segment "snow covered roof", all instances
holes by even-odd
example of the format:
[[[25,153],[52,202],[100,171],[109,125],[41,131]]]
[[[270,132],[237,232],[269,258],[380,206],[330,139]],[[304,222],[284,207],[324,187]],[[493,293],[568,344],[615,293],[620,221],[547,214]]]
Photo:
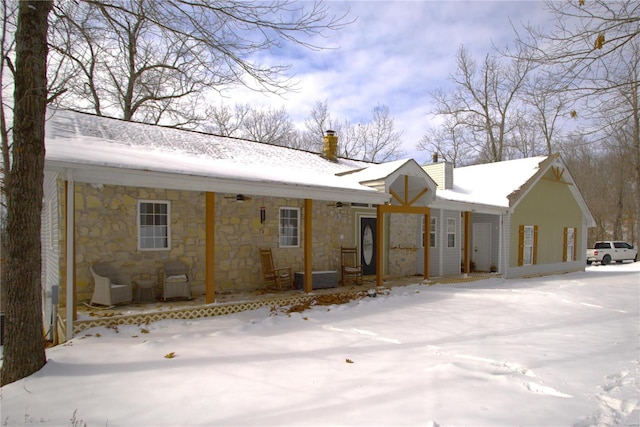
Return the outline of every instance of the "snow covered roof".
[[[510,200],[509,196],[516,192],[538,173],[543,162],[548,159],[547,155],[527,158],[457,168],[453,169],[453,188],[446,190],[437,189],[437,199],[506,208],[510,208]]]
[[[595,222],[584,199],[559,155],[541,156],[491,163],[458,168],[453,169],[453,189],[437,190],[437,198],[436,205],[447,206],[461,204],[467,204],[464,208],[469,209],[472,204],[477,211],[494,212],[501,210],[514,209],[521,199],[549,169],[554,166],[563,171],[562,179],[570,184],[569,189],[585,215],[588,226],[595,226]]]
[[[74,180],[124,185],[136,183],[162,184],[167,188],[179,188],[218,192],[247,193],[249,184],[253,194],[373,203],[383,203],[389,200],[389,195],[363,184],[351,176],[340,173],[367,168],[371,163],[340,158],[334,163],[315,153],[245,140],[171,128],[125,121],[65,110],[49,111],[46,127],[46,169],[73,172]]]

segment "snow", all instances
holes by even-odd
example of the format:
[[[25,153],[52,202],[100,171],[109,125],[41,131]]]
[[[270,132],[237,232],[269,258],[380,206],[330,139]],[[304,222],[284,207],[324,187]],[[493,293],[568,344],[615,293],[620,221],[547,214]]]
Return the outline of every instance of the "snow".
[[[442,199],[460,202],[475,203],[500,207],[510,207],[508,196],[519,189],[538,172],[540,163],[547,159],[547,156],[533,157],[457,168],[453,169],[453,188],[449,190],[437,190],[437,196]]]
[[[391,197],[366,185],[370,181],[385,179],[412,160],[404,159],[377,164],[341,158],[335,163],[315,153],[251,141],[140,123],[130,122],[66,110],[51,110],[48,115],[46,129],[46,152],[47,168],[57,164],[60,169],[67,170],[71,164],[81,167],[112,167],[121,175],[129,171],[171,173],[181,177],[194,176],[245,182],[249,189],[255,182],[272,183],[278,186],[303,186],[310,189],[328,189],[336,193],[336,200],[352,201],[348,196],[357,193],[371,203],[384,203]],[[539,166],[547,157],[536,157],[458,168],[454,169],[454,187],[449,190],[437,189],[438,199],[499,207],[509,207],[508,196],[523,185],[538,172]],[[342,199],[339,192],[344,192]]]
[[[301,313],[271,312],[268,308],[213,318],[190,320],[167,320],[140,326],[121,326],[116,329],[93,328],[65,344],[47,350],[48,362],[38,373],[2,388],[2,425],[174,426],[179,425],[339,425],[504,426],[525,425],[548,426],[588,426],[637,425],[640,421],[640,262],[588,267],[585,272],[517,280],[494,278],[475,282],[429,286],[418,283],[341,305],[316,306]]]
[[[65,110],[50,111],[46,125],[46,159],[49,166],[59,162],[66,169],[70,163],[81,166],[108,167],[130,170],[172,173],[181,176],[194,176],[246,181],[248,186],[253,182],[271,182],[280,185],[305,185],[338,191],[343,190],[356,191],[373,196],[372,203],[378,203],[380,196],[376,190],[338,175],[343,172],[370,166],[370,163],[347,159],[332,162],[315,153],[251,141],[165,127],[125,121]]]

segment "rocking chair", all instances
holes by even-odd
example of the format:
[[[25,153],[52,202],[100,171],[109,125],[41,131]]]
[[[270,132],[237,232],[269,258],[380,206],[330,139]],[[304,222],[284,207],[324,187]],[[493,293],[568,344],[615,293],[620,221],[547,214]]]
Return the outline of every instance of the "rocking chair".
[[[290,267],[278,268],[274,268],[273,258],[271,249],[260,249],[260,257],[262,265],[264,283],[267,288],[274,288],[278,290],[289,289],[293,289],[293,279],[291,269]]]

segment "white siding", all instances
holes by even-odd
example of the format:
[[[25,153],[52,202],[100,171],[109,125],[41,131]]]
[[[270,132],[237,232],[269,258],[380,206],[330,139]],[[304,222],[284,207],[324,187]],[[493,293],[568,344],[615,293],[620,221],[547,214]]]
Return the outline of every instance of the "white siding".
[[[42,273],[41,273],[43,305],[43,315],[45,330],[48,331],[51,324],[51,317],[52,299],[51,290],[54,285],[59,285],[59,256],[60,252],[59,243],[59,225],[58,192],[57,183],[58,175],[54,173],[45,172],[44,181],[44,200],[42,214],[41,229]]]

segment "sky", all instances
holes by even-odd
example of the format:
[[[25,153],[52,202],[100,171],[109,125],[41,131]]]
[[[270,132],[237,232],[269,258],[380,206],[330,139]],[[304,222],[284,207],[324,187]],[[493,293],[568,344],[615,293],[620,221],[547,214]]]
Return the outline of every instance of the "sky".
[[[455,55],[462,44],[477,60],[494,51],[493,46],[502,46],[515,40],[512,24],[517,27],[523,23],[543,25],[550,20],[542,1],[351,1],[327,3],[334,14],[339,15],[348,9],[350,18],[357,20],[339,32],[328,33],[329,37],[319,42],[336,49],[314,51],[295,49],[283,49],[267,53],[262,60],[280,64],[291,64],[300,90],[282,98],[254,93],[244,90],[234,91],[230,102],[250,103],[264,107],[285,108],[294,122],[301,127],[317,101],[327,101],[333,118],[341,121],[347,118],[352,124],[370,121],[372,108],[381,105],[389,107],[397,131],[402,131],[405,151],[421,163],[431,158],[431,153],[417,152],[415,146],[430,127],[438,122],[430,113],[433,107],[431,93],[438,88],[447,90],[451,87],[449,77],[456,70]]]
[[[302,312],[264,308],[229,315],[191,320],[165,320],[138,326],[98,327],[86,330],[67,343],[47,349],[47,364],[33,375],[0,388],[1,426],[272,426],[515,426],[637,426],[640,422],[640,262],[619,264],[588,266],[584,272],[525,279],[492,279],[456,284],[420,284],[378,290],[378,295],[340,305],[316,306]]]

